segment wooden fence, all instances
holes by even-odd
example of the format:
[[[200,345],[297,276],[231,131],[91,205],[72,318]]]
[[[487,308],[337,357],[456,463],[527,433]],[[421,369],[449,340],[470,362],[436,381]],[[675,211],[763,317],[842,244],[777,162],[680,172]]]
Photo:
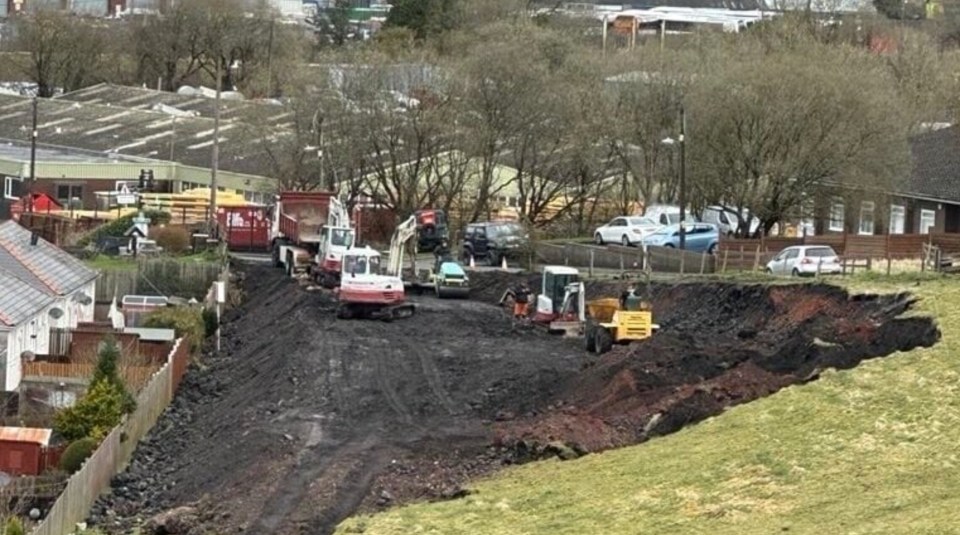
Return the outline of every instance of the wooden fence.
[[[108,303],[116,296],[119,301],[124,295],[152,295],[175,296],[202,300],[213,281],[218,280],[222,267],[218,262],[186,262],[165,258],[139,258],[136,270],[120,269],[109,269],[101,271],[96,290],[96,301],[100,303]]]
[[[79,471],[70,477],[63,492],[51,508],[46,517],[31,533],[35,535],[66,535],[75,531],[77,524],[86,518],[91,507],[100,494],[109,488],[112,477],[126,466],[139,442],[153,426],[172,399],[185,371],[189,354],[189,343],[182,338],[177,340],[165,364],[153,374],[150,380],[137,396],[137,407],[134,413],[125,418],[122,424],[113,429]]]
[[[93,364],[71,363],[36,362],[23,362],[23,375],[25,379],[33,377],[64,378],[71,378],[88,379],[92,378],[96,366]],[[126,385],[133,392],[141,391],[157,371],[160,366],[120,366],[120,372]]]
[[[901,234],[870,236],[851,234],[829,234],[825,235],[796,238],[724,239],[720,243],[720,251],[728,250],[731,254],[743,251],[745,255],[757,252],[774,254],[789,246],[808,245],[823,245],[830,246],[841,256],[865,258],[884,258],[901,259],[920,258],[924,245],[936,245],[947,253],[960,253],[960,234]]]

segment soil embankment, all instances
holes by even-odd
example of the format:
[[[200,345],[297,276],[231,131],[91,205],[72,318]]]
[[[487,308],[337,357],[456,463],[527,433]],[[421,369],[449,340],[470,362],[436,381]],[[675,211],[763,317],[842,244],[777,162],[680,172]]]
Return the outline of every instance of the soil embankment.
[[[198,505],[189,515],[197,530],[266,534],[327,533],[348,514],[410,500],[458,497],[464,481],[507,464],[555,454],[563,456],[635,443],[719,413],[724,407],[756,399],[790,384],[810,380],[826,367],[852,367],[862,360],[937,342],[940,333],[928,318],[898,318],[913,303],[908,295],[850,297],[840,289],[824,285],[752,286],[714,283],[653,286],[652,299],[660,331],[648,341],[616,348],[599,359],[583,352],[580,340],[558,338],[535,330],[512,331],[508,315],[493,305],[514,276],[497,273],[475,274],[475,301],[419,299],[420,311],[413,318],[392,323],[336,320],[330,296],[306,291],[270,268],[249,265],[243,282],[247,303],[225,317],[223,352],[189,373],[177,399],[139,449],[128,471],[115,479],[115,493],[99,501],[90,521],[120,534],[155,513],[187,504]],[[608,284],[592,284],[587,291],[594,295],[615,295],[617,288]]]

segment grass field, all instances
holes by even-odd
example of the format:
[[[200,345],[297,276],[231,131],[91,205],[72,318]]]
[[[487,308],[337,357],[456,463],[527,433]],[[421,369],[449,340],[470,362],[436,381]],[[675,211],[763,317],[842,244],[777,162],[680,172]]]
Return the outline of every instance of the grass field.
[[[470,485],[474,493],[461,500],[403,507],[370,517],[355,517],[344,522],[336,533],[395,534],[673,534],[872,533],[923,534],[960,533],[960,291],[960,280],[902,275],[891,278],[868,275],[843,279],[843,283],[860,292],[913,291],[922,298],[916,313],[934,315],[944,335],[937,346],[865,362],[854,370],[824,373],[819,381],[786,389],[770,397],[739,407],[675,434],[637,446],[588,456],[569,462],[547,461],[514,468]]]

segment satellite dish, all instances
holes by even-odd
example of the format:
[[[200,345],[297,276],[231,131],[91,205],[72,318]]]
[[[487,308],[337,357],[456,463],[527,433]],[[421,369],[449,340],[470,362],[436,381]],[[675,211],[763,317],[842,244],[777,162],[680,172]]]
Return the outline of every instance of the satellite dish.
[[[49,314],[50,317],[56,320],[61,318],[64,314],[63,310],[59,308],[55,307],[50,309]]]
[[[36,358],[36,356],[34,352],[30,351],[25,351],[21,353],[21,360],[28,362],[33,362]]]
[[[83,305],[89,305],[92,301],[91,297],[82,292],[78,292],[78,293],[74,295],[73,300]]]

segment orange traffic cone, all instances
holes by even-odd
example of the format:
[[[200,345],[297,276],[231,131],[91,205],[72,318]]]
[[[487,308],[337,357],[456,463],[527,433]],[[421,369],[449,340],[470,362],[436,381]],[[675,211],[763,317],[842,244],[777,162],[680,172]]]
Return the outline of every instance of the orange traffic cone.
[[[508,269],[508,265],[507,262],[506,257],[502,257],[501,268],[501,269],[506,270]]]

